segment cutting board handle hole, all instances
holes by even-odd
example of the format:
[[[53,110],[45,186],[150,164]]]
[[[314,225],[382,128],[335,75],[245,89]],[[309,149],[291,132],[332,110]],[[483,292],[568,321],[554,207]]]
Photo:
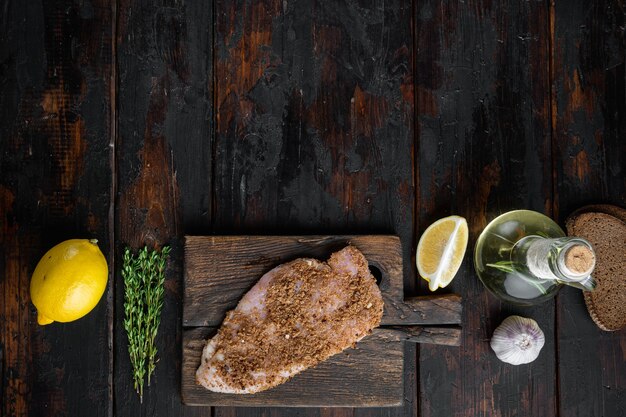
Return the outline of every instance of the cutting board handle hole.
[[[380,285],[382,281],[382,274],[381,270],[377,267],[373,265],[369,265],[369,270],[376,280],[377,285],[381,286]]]

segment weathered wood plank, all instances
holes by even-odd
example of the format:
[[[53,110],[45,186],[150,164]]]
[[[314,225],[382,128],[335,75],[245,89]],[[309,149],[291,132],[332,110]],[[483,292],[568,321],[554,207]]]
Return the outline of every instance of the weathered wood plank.
[[[199,366],[202,350],[206,343],[206,339],[214,334],[215,329],[207,328],[198,328],[183,331],[182,393],[184,402],[191,405],[201,405],[206,404],[228,406],[284,406],[314,407],[325,406],[399,406],[403,400],[403,382],[404,344],[401,340],[406,337],[402,332],[392,330],[378,329],[358,343],[355,348],[346,350],[312,368],[306,370],[284,383],[270,390],[248,395],[238,395],[215,393],[207,390],[195,382],[195,372]]]
[[[118,258],[126,244],[132,247],[172,245],[173,249],[167,271],[165,299],[157,342],[159,361],[150,387],[146,387],[142,405],[133,387],[126,335],[123,326],[123,280],[116,270],[115,365],[115,414],[139,416],[159,414],[171,416],[210,415],[210,408],[183,407],[180,395],[182,288],[182,230],[207,233],[211,226],[211,187],[212,51],[212,2],[188,2],[168,1],[160,2],[125,0],[117,3],[118,17],[117,49],[118,53],[118,133],[117,148],[119,196],[116,206],[116,226]]]
[[[360,3],[337,1],[322,2],[265,0],[261,1],[216,2],[216,101],[215,231],[240,234],[305,233],[345,234],[354,233],[395,233],[401,237],[404,259],[410,259],[413,240],[413,115],[411,4],[395,0]],[[405,289],[414,289],[414,273],[408,261],[404,269]],[[409,401],[416,396],[413,380],[406,383]],[[415,414],[415,409],[398,409],[400,414]]]
[[[575,1],[566,3],[553,2],[554,24],[553,30],[554,82],[553,110],[556,190],[554,205],[560,219],[564,220],[572,211],[586,204],[603,202],[626,206],[626,182],[624,172],[626,164],[626,124],[625,67],[626,43],[624,35],[625,11],[623,2],[606,0],[593,2]],[[557,332],[559,355],[559,415],[563,417],[589,415],[617,416],[626,413],[626,361],[624,357],[626,332],[603,332],[589,318],[580,290],[563,289],[557,299]]]
[[[461,342],[461,329],[459,326],[441,327],[429,326],[425,327],[419,326],[385,326],[384,330],[393,330],[400,333],[399,338],[408,342],[450,346],[459,346]]]
[[[415,39],[417,47],[416,83],[419,139],[418,180],[419,231],[423,231],[431,222],[446,215],[457,214],[467,218],[470,228],[470,243],[465,262],[450,289],[464,298],[462,348],[420,345],[420,407],[422,416],[522,416],[555,415],[555,344],[550,336],[554,331],[554,301],[534,308],[516,308],[502,304],[489,295],[475,276],[471,262],[474,241],[487,222],[503,212],[517,208],[529,208],[550,214],[552,181],[550,143],[549,18],[547,2],[542,1],[504,2],[422,0],[417,2]],[[535,318],[548,336],[540,358],[530,365],[515,367],[499,362],[491,350],[488,343],[494,329],[504,318],[513,313]],[[429,292],[422,282],[423,292]]]
[[[439,294],[405,298],[403,302],[395,302],[391,301],[387,307],[385,317],[383,317],[382,325],[427,325],[460,324],[462,319],[462,300],[460,296],[456,294]]]
[[[0,166],[0,365],[0,416],[79,415],[108,416],[111,410],[109,371],[112,359],[108,345],[110,340],[108,319],[110,312],[106,294],[95,309],[85,317],[72,323],[39,326],[29,295],[30,278],[38,259],[53,245],[70,238],[97,238],[101,249],[110,261],[108,212],[110,203],[111,175],[109,168],[109,128],[111,40],[111,9],[105,0],[78,4],[71,1],[8,1],[3,3],[0,24]]]

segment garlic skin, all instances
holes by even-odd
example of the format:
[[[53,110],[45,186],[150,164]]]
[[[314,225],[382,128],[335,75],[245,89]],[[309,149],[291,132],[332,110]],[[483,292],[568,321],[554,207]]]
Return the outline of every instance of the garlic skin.
[[[500,326],[496,328],[490,342],[490,346],[501,361],[515,365],[530,363],[536,359],[545,343],[545,338],[543,332],[535,321],[531,319],[518,316],[510,316],[503,321]]]

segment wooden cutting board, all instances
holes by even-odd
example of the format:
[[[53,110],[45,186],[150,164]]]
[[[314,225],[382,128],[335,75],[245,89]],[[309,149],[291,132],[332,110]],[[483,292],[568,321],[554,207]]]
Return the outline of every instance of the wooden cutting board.
[[[185,242],[182,367],[182,399],[186,405],[325,407],[401,406],[404,398],[404,341],[456,345],[460,343],[460,329],[457,325],[461,323],[461,301],[459,296],[453,295],[404,298],[402,252],[398,236],[187,236]],[[385,304],[381,327],[358,343],[354,349],[348,349],[313,368],[300,373],[287,382],[273,389],[252,395],[221,394],[208,391],[195,383],[195,373],[200,363],[201,353],[207,339],[214,334],[226,315],[263,274],[280,264],[301,257],[311,257],[326,261],[330,254],[344,247],[350,243],[362,251],[368,260],[373,275],[377,277]]]

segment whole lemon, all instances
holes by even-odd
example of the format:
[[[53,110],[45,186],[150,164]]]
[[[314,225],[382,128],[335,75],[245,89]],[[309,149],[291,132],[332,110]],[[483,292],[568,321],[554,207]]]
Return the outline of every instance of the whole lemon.
[[[33,273],[30,286],[31,299],[38,312],[38,324],[45,325],[55,321],[62,322],[68,322],[76,320],[87,314],[95,307],[105,291],[108,277],[108,268],[106,260],[97,244],[97,240],[77,239],[71,239],[58,244],[49,250],[38,263]]]

